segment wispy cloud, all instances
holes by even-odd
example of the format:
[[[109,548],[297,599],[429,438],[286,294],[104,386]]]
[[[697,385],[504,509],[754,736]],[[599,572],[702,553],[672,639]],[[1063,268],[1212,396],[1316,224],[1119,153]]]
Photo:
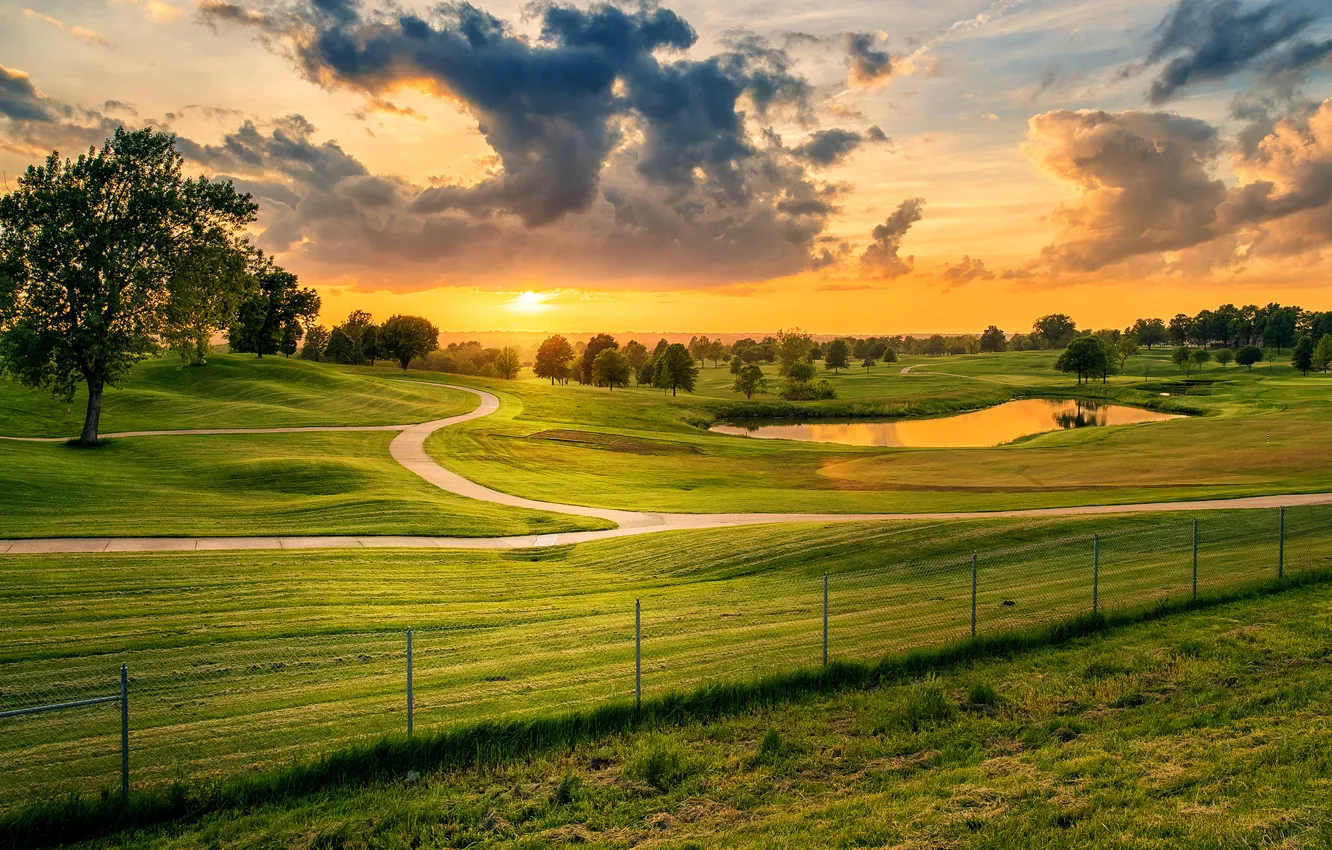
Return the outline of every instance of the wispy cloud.
[[[141,9],[143,13],[148,19],[159,22],[171,22],[177,20],[181,14],[180,9],[162,0],[111,0],[113,5],[133,5]]]
[[[71,37],[103,47],[111,47],[110,43],[99,33],[81,26],[71,25],[53,17],[25,8],[23,12],[26,18],[44,22],[53,26]]]
[[[954,37],[980,28],[1013,10],[1027,4],[1030,0],[994,0],[990,5],[972,17],[953,22],[940,34],[922,44],[914,51],[902,60],[900,73],[909,73],[930,70],[934,64],[933,59],[930,55],[938,46]]]

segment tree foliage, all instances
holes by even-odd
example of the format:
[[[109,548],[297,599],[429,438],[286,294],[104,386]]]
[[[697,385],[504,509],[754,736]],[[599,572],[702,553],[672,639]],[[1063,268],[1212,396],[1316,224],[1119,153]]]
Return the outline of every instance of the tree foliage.
[[[1069,345],[1077,332],[1076,325],[1070,317],[1064,314],[1050,314],[1038,318],[1033,324],[1033,334],[1038,336],[1046,342],[1048,348],[1057,349],[1064,348]]]
[[[128,132],[121,128],[101,147],[71,161],[52,152],[43,165],[30,167],[10,193],[0,197],[0,268],[7,283],[0,290],[0,369],[26,385],[48,388],[57,396],[70,400],[80,382],[88,388],[88,403],[80,443],[96,444],[104,389],[116,385],[137,362],[158,352],[159,335],[209,322],[202,313],[221,302],[200,290],[223,285],[200,267],[185,270],[208,250],[239,251],[241,229],[254,218],[256,206],[229,183],[184,179],[173,135],[145,130]],[[174,323],[170,312],[174,282],[183,288]],[[199,317],[183,304],[191,299],[198,304]]]
[[[517,377],[522,367],[522,360],[516,348],[512,347],[504,347],[499,353],[494,362],[495,367],[501,377],[512,380]]]
[[[439,348],[438,340],[439,330],[424,317],[403,315],[394,315],[384,322],[379,333],[379,345],[385,356],[396,360],[405,372],[412,359],[422,357]]]
[[[1253,364],[1260,362],[1263,358],[1263,352],[1261,348],[1251,345],[1241,347],[1236,353],[1235,358],[1236,363],[1251,370]]]
[[[850,350],[845,340],[837,339],[830,343],[826,352],[824,365],[826,369],[832,370],[836,373],[842,368],[848,368]]]
[[[276,265],[270,257],[256,250],[250,257],[249,274],[255,282],[247,298],[240,305],[236,320],[227,331],[228,342],[233,352],[253,353],[261,358],[266,354],[294,354],[303,332],[303,324],[313,323],[322,303],[313,289],[299,287],[297,276]]]
[[[574,349],[563,335],[553,335],[542,342],[536,355],[534,371],[537,377],[549,379],[552,385],[558,382],[562,384],[567,382],[571,375],[571,365],[575,358]]]
[[[1105,378],[1110,371],[1111,357],[1102,340],[1094,336],[1083,336],[1071,341],[1056,361],[1055,370],[1066,373],[1076,373],[1079,385],[1086,379],[1099,375]]]
[[[1007,348],[1007,338],[1004,332],[995,325],[991,324],[982,334],[979,343],[981,352],[986,353],[996,353],[1005,351]]]
[[[667,346],[655,362],[653,378],[653,386],[665,390],[670,390],[673,397],[680,389],[690,393],[694,392],[699,370],[693,363],[694,358],[683,344],[675,343]]]
[[[303,345],[299,357],[303,359],[318,362],[323,358],[330,341],[330,331],[322,325],[313,325],[306,329]]]
[[[593,362],[593,378],[596,386],[607,386],[612,392],[615,387],[627,387],[630,380],[632,369],[628,360],[617,348],[606,348],[599,353]]]
[[[749,364],[743,366],[737,374],[731,391],[744,394],[747,400],[757,393],[765,393],[767,389],[767,380],[760,367],[755,364]]]
[[[593,366],[596,356],[606,349],[619,349],[618,343],[611,334],[599,333],[591,338],[583,349],[579,364],[579,380],[581,384],[588,385],[594,383]]]
[[[1322,372],[1328,372],[1332,367],[1332,333],[1326,333],[1319,340],[1313,351],[1312,360],[1313,368]]]
[[[1315,347],[1311,338],[1306,335],[1299,339],[1292,352],[1292,366],[1300,371],[1305,375],[1314,368],[1314,355]]]

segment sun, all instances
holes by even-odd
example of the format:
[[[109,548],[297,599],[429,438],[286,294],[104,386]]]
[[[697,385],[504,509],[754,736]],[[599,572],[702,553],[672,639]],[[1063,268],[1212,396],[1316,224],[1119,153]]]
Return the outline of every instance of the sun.
[[[550,297],[548,293],[542,293],[529,290],[519,293],[510,303],[511,308],[519,312],[528,313],[538,312],[546,308],[546,300]]]

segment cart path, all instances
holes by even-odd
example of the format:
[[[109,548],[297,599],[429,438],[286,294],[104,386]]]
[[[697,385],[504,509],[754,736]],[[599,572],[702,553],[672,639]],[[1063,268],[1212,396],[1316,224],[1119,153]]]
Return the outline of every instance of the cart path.
[[[438,430],[493,414],[499,407],[499,399],[489,392],[450,384],[423,382],[477,395],[481,404],[468,413],[410,426],[369,426],[362,428],[229,429],[204,431],[128,432],[123,436],[204,433],[275,433],[333,430],[399,430],[389,447],[394,460],[435,487],[457,495],[503,505],[562,514],[597,517],[617,523],[617,529],[494,537],[384,536],[370,535],[348,536],[174,537],[62,538],[0,540],[0,554],[197,551],[226,550],[407,547],[463,549],[512,549],[574,544],[654,532],[719,528],[777,523],[835,523],[881,521],[931,521],[1163,512],[1178,512],[1332,504],[1332,493],[1258,496],[1229,499],[961,512],[859,514],[749,513],[696,514],[641,512],[596,508],[529,499],[488,488],[441,467],[425,450],[426,439]]]

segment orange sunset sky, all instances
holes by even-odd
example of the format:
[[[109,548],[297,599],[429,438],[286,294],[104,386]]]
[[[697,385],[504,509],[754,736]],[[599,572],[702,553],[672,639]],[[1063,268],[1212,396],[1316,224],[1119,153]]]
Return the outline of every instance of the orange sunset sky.
[[[1026,330],[1040,313],[1067,312],[1083,326],[1104,327],[1236,302],[1332,309],[1327,246],[1332,224],[1332,8],[1317,0],[1148,0],[1096,1],[715,0],[639,5],[369,3],[339,0],[0,0],[0,165],[9,180],[53,149],[73,155],[122,125],[173,130],[189,171],[232,180],[262,204],[251,238],[321,292],[326,324],[354,309],[425,314],[444,330],[766,331],[795,324],[818,333]]]

